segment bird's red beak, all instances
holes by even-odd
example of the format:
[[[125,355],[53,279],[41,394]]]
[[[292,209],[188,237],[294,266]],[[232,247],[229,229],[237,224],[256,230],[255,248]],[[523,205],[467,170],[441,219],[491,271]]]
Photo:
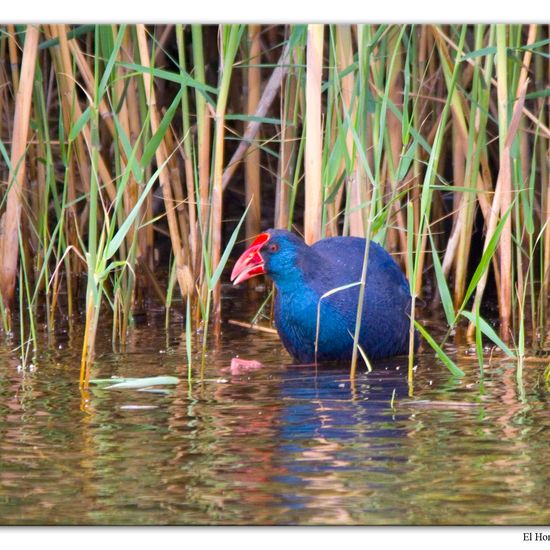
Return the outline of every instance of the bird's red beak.
[[[236,285],[254,276],[266,273],[264,264],[264,260],[260,254],[260,250],[264,244],[268,241],[270,237],[268,233],[263,233],[258,235],[252,244],[239,258],[235,264],[231,274],[231,279],[234,285]]]

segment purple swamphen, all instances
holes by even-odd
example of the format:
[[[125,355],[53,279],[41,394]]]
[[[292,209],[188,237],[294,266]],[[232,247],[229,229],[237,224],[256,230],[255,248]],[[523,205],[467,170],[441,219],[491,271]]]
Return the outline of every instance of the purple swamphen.
[[[334,237],[321,240],[309,246],[300,238],[286,230],[271,229],[259,235],[237,261],[230,277],[235,285],[257,275],[266,274],[276,285],[275,310],[275,324],[282,342],[291,355],[300,363],[337,361],[351,358],[359,294],[359,284],[331,293],[331,290],[359,282],[361,278],[366,239],[353,237]],[[408,283],[401,269],[386,250],[374,242],[369,242],[367,278],[362,311],[359,344],[370,360],[408,353],[411,301]],[[319,301],[320,305],[319,327],[317,324]],[[318,337],[317,354],[314,348]]]

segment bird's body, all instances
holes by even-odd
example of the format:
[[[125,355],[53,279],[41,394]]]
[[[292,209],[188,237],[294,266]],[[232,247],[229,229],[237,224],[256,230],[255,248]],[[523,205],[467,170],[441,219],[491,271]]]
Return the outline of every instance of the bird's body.
[[[237,273],[236,283],[258,273],[259,259],[264,272],[273,279],[276,287],[275,310],[275,322],[280,337],[287,350],[297,361],[305,363],[347,360],[352,354],[361,277],[366,240],[353,237],[337,237],[321,240],[311,246],[306,245],[301,239],[289,232],[281,230],[270,230],[260,236],[236,264],[233,274]],[[392,257],[379,245],[369,242],[368,267],[361,319],[359,343],[369,359],[373,359],[408,353],[411,299],[406,278]]]

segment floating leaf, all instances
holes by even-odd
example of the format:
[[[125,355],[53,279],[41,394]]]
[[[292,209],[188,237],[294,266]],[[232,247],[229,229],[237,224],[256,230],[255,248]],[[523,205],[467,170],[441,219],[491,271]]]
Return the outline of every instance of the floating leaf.
[[[165,375],[165,376],[138,378],[121,378],[99,379],[90,380],[90,383],[99,385],[108,383],[112,383],[105,389],[136,389],[160,385],[175,385],[180,381],[177,377]]]

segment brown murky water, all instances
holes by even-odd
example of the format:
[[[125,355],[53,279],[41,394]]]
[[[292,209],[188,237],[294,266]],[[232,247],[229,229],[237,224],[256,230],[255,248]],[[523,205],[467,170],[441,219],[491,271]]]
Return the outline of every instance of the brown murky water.
[[[453,379],[430,352],[418,356],[413,396],[408,395],[404,358],[378,363],[375,373],[362,372],[352,385],[345,370],[292,366],[276,337],[226,325],[218,346],[213,346],[207,358],[205,380],[188,386],[183,327],[174,322],[167,337],[161,316],[150,315],[149,323],[135,329],[125,350],[109,350],[110,332],[101,335],[94,377],[177,375],[182,381],[163,392],[90,388],[85,413],[77,386],[81,334],[60,333],[37,358],[33,368],[20,369],[18,353],[0,348],[0,523],[5,524],[276,524],[548,524],[550,520],[550,396],[540,379],[546,362],[528,363],[521,387],[516,382],[514,362],[493,358],[480,385],[478,364],[459,349],[454,356],[466,375],[462,380]],[[234,354],[263,361],[263,369],[233,376],[227,368]]]

